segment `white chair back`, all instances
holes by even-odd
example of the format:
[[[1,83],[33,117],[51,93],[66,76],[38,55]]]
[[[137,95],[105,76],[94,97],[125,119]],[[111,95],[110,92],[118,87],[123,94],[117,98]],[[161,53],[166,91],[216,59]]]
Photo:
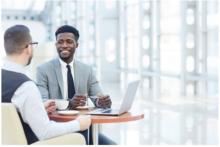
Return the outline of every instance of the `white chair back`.
[[[27,145],[27,141],[26,138],[20,119],[15,107],[12,103],[1,103],[2,115],[2,145]],[[67,134],[59,136],[52,138],[46,140],[38,141],[32,144],[33,145],[85,145],[86,143],[85,139],[83,135],[79,133],[70,133],[68,134]]]
[[[26,136],[25,135],[20,119],[15,107],[12,103],[3,103],[1,104],[2,114],[2,144],[5,145],[23,145],[27,144]]]

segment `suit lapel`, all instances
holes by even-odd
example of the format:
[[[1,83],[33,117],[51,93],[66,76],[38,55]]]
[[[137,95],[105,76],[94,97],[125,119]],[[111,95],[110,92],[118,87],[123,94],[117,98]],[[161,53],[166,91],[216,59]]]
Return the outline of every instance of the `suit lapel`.
[[[62,77],[61,67],[60,63],[58,59],[57,59],[55,60],[54,61],[54,67],[57,79],[59,86],[61,90],[62,98],[64,98],[64,94],[63,83],[63,77],[62,79],[63,75]]]

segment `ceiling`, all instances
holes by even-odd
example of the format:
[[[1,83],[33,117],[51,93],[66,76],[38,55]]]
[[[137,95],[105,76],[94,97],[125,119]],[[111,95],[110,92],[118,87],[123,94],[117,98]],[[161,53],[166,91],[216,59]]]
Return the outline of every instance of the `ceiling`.
[[[19,10],[26,11],[24,10],[31,11],[39,12],[43,11],[45,4],[46,0],[1,0],[1,4],[2,10]]]

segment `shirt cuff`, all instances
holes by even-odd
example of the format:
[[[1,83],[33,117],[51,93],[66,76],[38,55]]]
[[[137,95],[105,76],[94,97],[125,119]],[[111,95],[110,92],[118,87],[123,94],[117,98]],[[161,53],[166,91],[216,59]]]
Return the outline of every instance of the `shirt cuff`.
[[[100,108],[101,107],[98,103],[98,97],[95,101],[96,107]]]

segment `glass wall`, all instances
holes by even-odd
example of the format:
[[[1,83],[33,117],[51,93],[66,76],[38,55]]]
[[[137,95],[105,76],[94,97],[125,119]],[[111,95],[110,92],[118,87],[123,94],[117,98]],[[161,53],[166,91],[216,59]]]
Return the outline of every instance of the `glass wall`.
[[[218,25],[217,21],[218,11],[218,0],[205,1],[201,0],[191,1],[173,0],[167,1],[135,0],[123,1],[111,0],[105,1],[93,0],[89,1],[83,0],[47,0],[40,3],[37,1],[25,1],[26,5],[21,7],[19,5],[11,7],[15,1],[2,0],[2,24],[3,30],[14,23],[20,22],[28,24],[32,28],[35,38],[40,41],[41,48],[37,51],[36,56],[41,61],[48,60],[57,54],[54,45],[55,38],[54,33],[58,26],[65,24],[73,25],[79,29],[80,33],[79,47],[77,50],[77,58],[95,67],[99,76],[104,81],[109,78],[112,82],[127,81],[138,78],[142,80],[142,88],[147,90],[147,95],[153,96],[150,99],[158,99],[161,95],[166,96],[184,96],[189,95],[208,96],[216,96],[218,93],[218,61]],[[109,76],[101,76],[107,74],[112,71],[111,78]],[[169,83],[175,88],[169,88]],[[35,26],[30,24],[35,22]],[[43,26],[42,30],[38,29]],[[108,70],[111,66],[111,71]]]
[[[79,46],[76,52],[76,59],[93,66],[104,90],[111,95],[114,103],[120,101],[128,83],[133,80],[140,79],[141,81],[137,96],[138,110],[144,112],[145,118],[143,122],[137,123],[121,125],[119,129],[124,129],[126,133],[121,132],[113,135],[115,140],[119,139],[121,144],[125,142],[128,144],[140,140],[140,144],[218,144],[218,123],[219,68],[219,0],[43,0],[45,1],[32,0],[1,0],[2,8],[1,14],[2,16],[2,32],[11,25],[21,23],[30,27],[34,40],[39,41],[39,48],[33,51],[35,52],[32,64],[28,67],[29,75],[35,80],[36,67],[42,63],[51,59],[57,55],[55,45],[55,32],[58,27],[65,24],[75,26],[80,32]],[[138,137],[133,138],[129,138],[135,133]],[[113,124],[112,127],[118,130],[118,126]],[[111,130],[103,128],[112,135]],[[1,50],[2,58],[5,51]]]

